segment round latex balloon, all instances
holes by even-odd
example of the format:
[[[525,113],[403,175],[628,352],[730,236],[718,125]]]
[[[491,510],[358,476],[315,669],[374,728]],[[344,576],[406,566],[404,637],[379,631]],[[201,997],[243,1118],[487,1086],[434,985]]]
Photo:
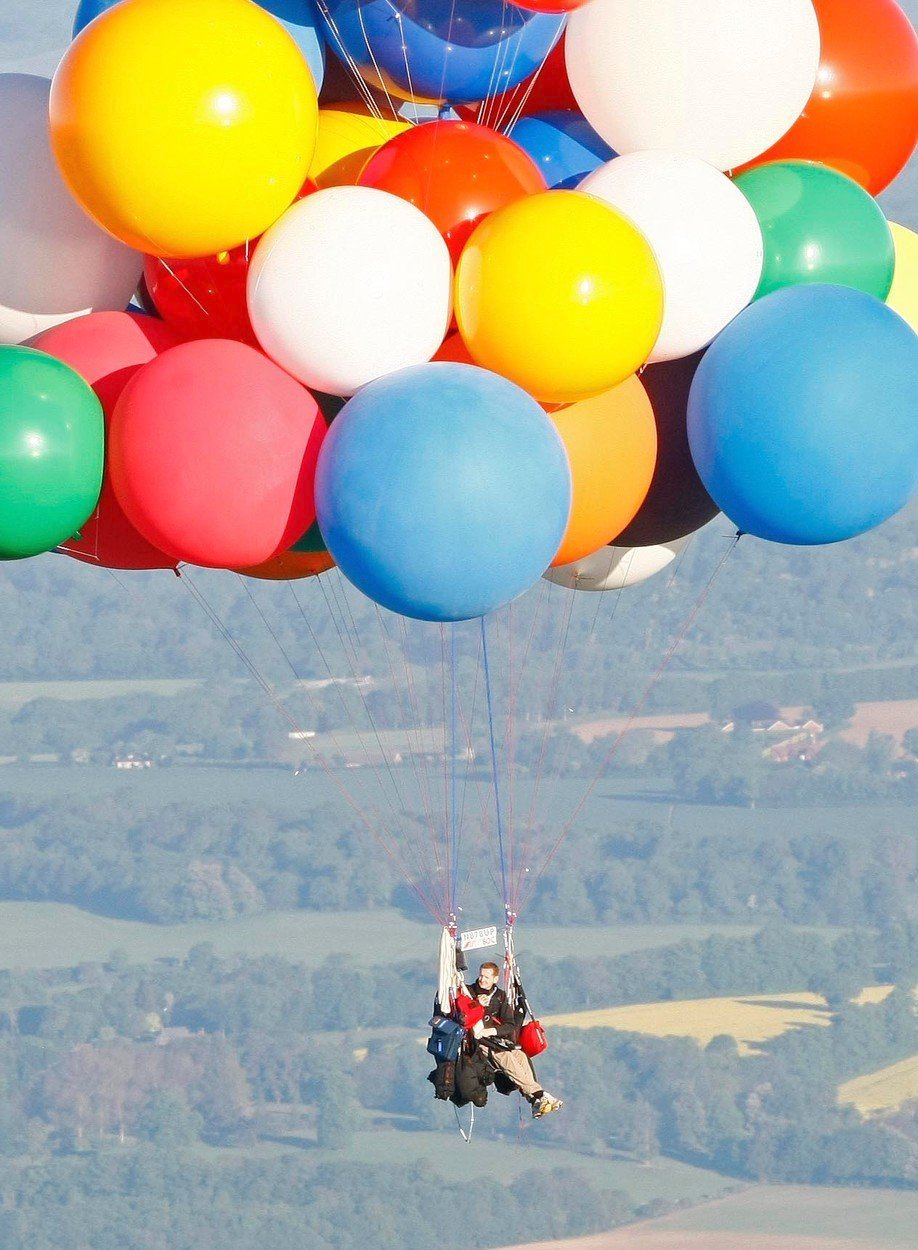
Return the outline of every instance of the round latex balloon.
[[[273,581],[292,581],[317,576],[334,567],[334,561],[327,552],[301,552],[291,549],[257,566],[235,570],[242,575],[260,580]]]
[[[548,581],[572,590],[599,592],[620,590],[642,583],[667,568],[686,547],[689,539],[685,537],[666,544],[643,547],[630,547],[618,545],[609,545],[577,561],[550,569],[543,575]]]
[[[126,312],[102,312],[75,319],[46,332],[33,341],[32,346],[67,364],[91,386],[101,402],[107,428],[124,387],[139,369],[164,351],[178,344],[180,340],[165,324],[150,316]],[[175,560],[147,542],[126,517],[114,493],[109,474],[106,470],[98,504],[94,512],[80,528],[79,537],[71,537],[59,546],[64,553],[84,562],[116,569],[153,569],[175,567]]]
[[[660,273],[649,244],[627,219],[592,196],[570,191],[553,191],[523,199],[491,215],[478,226],[462,254],[456,277],[456,311],[460,331],[473,358],[480,365],[509,378],[544,403],[562,403],[597,395],[625,380],[646,361],[659,334],[663,313],[663,297]]]
[[[589,0],[509,0],[509,2],[524,10],[545,13],[568,13],[584,5]]]
[[[200,338],[230,338],[258,347],[247,309],[247,281],[249,265],[257,243],[256,239],[228,252],[200,258],[176,258],[146,257],[144,264],[144,285],[154,311],[184,340]],[[309,179],[298,198],[302,198],[318,189]]]
[[[765,259],[757,298],[781,288],[806,283],[827,283],[853,287],[885,300],[892,282],[895,259],[892,235],[884,215],[875,200],[856,182],[829,167],[805,162],[780,162],[751,169],[736,178],[735,185],[750,203],[761,227],[765,248]]]
[[[380,118],[370,114],[366,104],[354,102],[319,109],[316,146],[309,169],[309,176],[320,189],[355,184],[368,160],[381,145],[412,128],[409,123],[393,119]]]
[[[679,539],[696,531],[716,516],[719,510],[705,489],[694,466],[689,446],[686,422],[689,391],[702,355],[698,354],[679,360],[650,366],[641,373],[641,382],[652,406],[656,426],[657,450],[652,482],[646,497],[634,518],[614,537],[616,546],[627,547],[657,546]]]
[[[487,127],[464,121],[436,121],[416,127],[384,144],[369,160],[359,179],[359,184],[394,194],[414,205],[432,221],[446,241],[454,264],[478,222],[490,213],[525,196],[546,190],[546,181],[528,155],[516,143]]]
[[[651,363],[677,359],[693,354],[708,344],[753,298],[761,276],[763,260],[762,232],[749,203],[724,174],[694,156],[657,151],[626,154],[601,167],[585,179],[580,189],[603,200],[633,222],[653,249],[663,279],[664,313],[661,331],[650,357]]]
[[[889,306],[895,311],[918,333],[918,234],[898,224],[890,223],[895,249],[895,270],[893,284],[886,301]]]
[[[449,335],[444,341],[432,359],[437,362],[447,362],[467,364],[475,364],[460,334],[456,332]]]
[[[510,128],[507,135],[524,150],[536,164],[551,189],[575,189],[586,175],[616,156],[615,152],[600,139],[581,115],[570,109],[537,113],[523,117]]]
[[[693,458],[708,491],[737,528],[771,541],[805,545],[843,541],[878,525],[904,506],[915,488],[918,465],[918,424],[915,420],[915,378],[918,373],[918,338],[903,320],[876,298],[846,287],[813,285],[787,288],[762,299],[738,316],[707,351],[694,380],[689,401],[688,429]]]
[[[50,150],[47,122],[50,80],[26,75],[0,74],[0,321],[0,343],[17,344],[56,324],[97,309],[124,309],[137,285],[143,257],[108,236],[85,216],[68,192]]]
[[[725,171],[757,156],[784,134],[799,116],[814,86],[819,59],[819,26],[810,0],[639,0],[595,0],[570,16],[566,38],[567,67],[573,92],[587,120],[618,153],[657,149],[693,155]]]
[[[104,452],[104,426],[101,405],[90,387],[71,368],[38,350],[5,344],[0,347],[0,559],[19,559],[49,551],[74,535],[96,506],[101,488]]]
[[[315,142],[317,105],[315,87],[301,52],[280,25],[262,9],[246,0],[123,0],[87,26],[66,51],[53,80],[50,105],[52,147],[66,183],[84,210],[115,237],[147,253],[168,256],[200,256],[233,248],[262,233],[292,202],[306,178]]]
[[[756,163],[797,158],[825,163],[850,176],[876,196],[904,169],[918,141],[918,34],[896,0],[813,0],[821,31],[822,51],[815,88],[799,119],[788,132],[758,158]]]
[[[502,0],[323,0],[321,9],[328,45],[345,63],[356,68],[369,86],[406,99],[434,103],[480,101],[516,86],[540,66],[563,29],[564,15],[538,14],[511,7]]]
[[[316,554],[328,554],[326,545],[321,533],[318,522],[314,522],[308,531],[290,548],[293,553]]]
[[[317,91],[321,88],[325,69],[325,43],[319,32],[319,23],[313,0],[258,0],[259,7],[272,14],[295,39],[309,66]],[[122,0],[81,0],[73,25],[73,38],[90,22]]]
[[[255,566],[286,550],[308,529],[315,516],[313,489],[315,466],[325,427],[314,399],[303,387],[251,347],[226,340],[204,340],[181,345],[163,353],[137,373],[126,386],[117,405],[110,429],[109,470],[117,498],[131,522],[150,542],[178,560],[211,567],[240,568]]]
[[[248,309],[259,343],[271,358],[305,384],[331,394],[350,395],[375,378],[412,364],[429,361],[443,340],[449,324],[452,271],[448,250],[435,225],[417,208],[396,196],[366,187],[337,187],[316,193],[291,208],[262,238],[251,264],[248,283]]]
[[[571,90],[568,79],[565,56],[565,39],[563,33],[540,67],[515,88],[495,97],[490,95],[481,102],[458,108],[460,115],[499,128],[507,124],[510,119],[551,110],[571,110],[579,113],[579,108]]]
[[[566,407],[551,415],[566,449],[572,477],[572,507],[567,529],[551,564],[563,565],[591,554],[618,534],[637,512],[648,492],[656,462],[656,428],[653,411],[641,382],[633,376],[607,393]]]
[[[329,431],[316,478],[318,520],[328,548],[342,572],[369,597],[397,613],[425,620],[460,620],[484,615],[521,594],[538,579],[557,549],[567,525],[571,501],[571,478],[563,445],[549,418],[529,396],[505,380],[473,366],[439,363],[410,368],[370,384],[351,400]]]
[[[248,270],[258,240],[214,256],[190,259],[145,257],[144,268],[146,287],[157,313],[182,339],[227,338],[258,346],[248,313],[246,297]]]

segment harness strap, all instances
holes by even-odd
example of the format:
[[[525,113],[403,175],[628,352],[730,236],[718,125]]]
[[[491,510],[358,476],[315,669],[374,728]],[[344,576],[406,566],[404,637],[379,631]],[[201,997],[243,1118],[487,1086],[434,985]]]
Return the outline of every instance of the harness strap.
[[[475,1120],[475,1105],[470,1103],[470,1120],[467,1134],[463,1128],[459,1114],[459,1109],[453,1104],[458,1129],[463,1140],[467,1145],[471,1143]]]

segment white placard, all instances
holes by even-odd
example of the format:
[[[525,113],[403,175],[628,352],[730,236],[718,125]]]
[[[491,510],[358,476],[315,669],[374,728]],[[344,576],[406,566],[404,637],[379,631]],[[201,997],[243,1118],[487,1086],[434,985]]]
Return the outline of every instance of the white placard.
[[[462,933],[460,937],[460,949],[464,952],[489,947],[497,946],[497,926],[491,926]]]

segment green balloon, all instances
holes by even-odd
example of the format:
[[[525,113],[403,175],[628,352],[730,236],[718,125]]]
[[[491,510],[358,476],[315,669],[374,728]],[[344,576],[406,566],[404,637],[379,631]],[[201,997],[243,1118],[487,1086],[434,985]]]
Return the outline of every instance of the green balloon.
[[[895,265],[894,241],[888,224],[876,201],[856,182],[833,169],[811,162],[791,161],[765,164],[741,174],[734,180],[754,209],[763,233],[765,262],[756,300],[781,288],[808,283],[826,283],[852,287],[885,301],[892,284]]]
[[[89,385],[68,366],[44,353],[25,347],[2,345],[0,349],[0,559],[19,559],[49,551],[71,537],[95,510],[101,489],[104,459],[104,419],[100,402]]]
[[[319,529],[318,523],[314,522],[310,528],[293,546],[290,550],[300,553],[320,553],[327,552],[327,547]]]

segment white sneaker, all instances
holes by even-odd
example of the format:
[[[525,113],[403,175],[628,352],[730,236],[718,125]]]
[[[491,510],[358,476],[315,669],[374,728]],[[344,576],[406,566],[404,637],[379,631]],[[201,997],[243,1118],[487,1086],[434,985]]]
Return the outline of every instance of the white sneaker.
[[[548,1093],[544,1093],[541,1099],[533,1104],[533,1118],[539,1118],[550,1113],[560,1111],[564,1105],[563,1101],[555,1098]]]

